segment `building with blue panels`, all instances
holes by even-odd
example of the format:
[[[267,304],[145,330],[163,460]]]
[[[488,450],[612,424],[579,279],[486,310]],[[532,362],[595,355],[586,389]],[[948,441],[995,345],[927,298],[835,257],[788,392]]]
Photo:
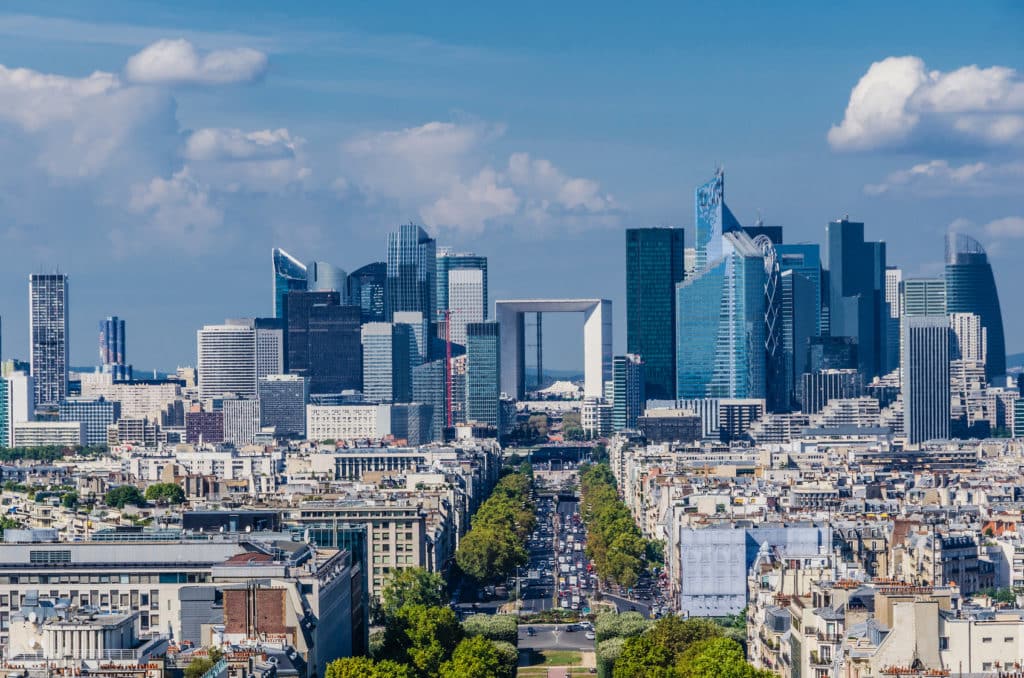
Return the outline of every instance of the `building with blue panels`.
[[[102,398],[95,400],[72,399],[61,402],[59,406],[59,422],[78,422],[84,424],[84,437],[82,444],[88,446],[107,446],[107,427],[117,422],[121,416],[121,404],[116,401],[109,401]]]
[[[499,324],[495,322],[467,324],[467,343],[466,394],[465,417],[466,421],[484,423],[497,427],[501,424],[499,420],[501,388],[501,354]]]
[[[279,248],[273,248],[272,253],[273,299],[273,316],[277,318],[285,318],[284,297],[291,291],[303,291],[307,289],[308,277],[306,266],[291,255]]]
[[[986,377],[989,383],[998,384],[1006,374],[1006,356],[1004,332],[999,298],[991,266],[987,258],[987,254],[979,242],[964,234],[950,232],[947,237],[945,274],[946,286],[946,309],[948,313],[972,313],[979,316],[987,335]]]

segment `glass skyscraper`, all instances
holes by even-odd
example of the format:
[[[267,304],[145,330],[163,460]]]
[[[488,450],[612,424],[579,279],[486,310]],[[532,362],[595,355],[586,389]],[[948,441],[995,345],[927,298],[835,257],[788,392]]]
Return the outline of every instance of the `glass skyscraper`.
[[[827,279],[829,331],[832,336],[854,338],[857,342],[858,367],[867,382],[879,375],[890,362],[887,358],[889,311],[885,300],[886,278],[886,254],[884,242],[864,242],[864,223],[844,219],[828,223],[826,230],[826,258],[824,264]]]
[[[807,371],[807,358],[811,338],[823,333],[821,309],[822,288],[821,281],[820,249],[817,244],[784,244],[775,246],[780,270],[781,303],[780,310],[780,335],[785,371],[786,390],[789,394],[790,404],[795,406],[799,399],[799,388],[802,374]]]
[[[309,381],[309,393],[339,393],[345,390],[358,390],[362,388],[360,346],[360,308],[341,304],[341,295],[336,291],[292,291],[285,296],[284,303],[286,323],[285,338],[286,368],[288,373],[303,376]]]
[[[390,321],[396,311],[418,311],[432,324],[436,322],[437,298],[436,241],[421,227],[411,223],[402,225],[388,236],[387,283],[387,316]]]
[[[368,400],[384,403],[406,403],[411,400],[412,382],[412,369],[410,358],[413,351],[412,333],[409,325],[394,323],[369,323],[362,326],[361,332],[363,377],[363,393]]]
[[[330,263],[319,261],[312,261],[306,264],[307,280],[307,289],[311,291],[338,291],[343,297],[347,297],[347,275],[345,271]]]
[[[499,326],[497,322],[485,322],[467,324],[467,354],[466,395],[465,418],[467,422],[479,422],[499,427],[500,397],[500,341]]]
[[[125,321],[113,315],[99,322],[99,348],[100,364],[104,372],[112,374],[113,379],[119,381],[130,380],[132,376],[131,366],[126,364],[126,344]]]
[[[361,323],[376,322],[385,322],[386,315],[387,264],[383,262],[374,262],[358,269],[349,275],[347,280],[348,296],[349,303],[361,308]]]
[[[675,286],[684,280],[684,230],[680,228],[639,228],[626,230],[627,352],[641,356],[645,364],[645,396],[652,399],[673,399],[675,395],[675,337],[676,327],[675,304]]]
[[[638,417],[642,415],[646,402],[644,376],[645,365],[640,355],[633,354],[613,357],[612,378],[613,405],[612,412],[612,427],[615,432],[627,429],[636,429]]]
[[[763,254],[744,231],[732,231],[724,235],[720,246],[725,254],[694,276],[677,285],[677,398],[765,398],[766,380],[765,266]]]
[[[696,252],[695,269],[699,273],[723,255],[722,244],[722,237],[725,233],[743,229],[724,201],[724,171],[719,167],[712,179],[697,188],[695,194],[695,248]]]
[[[1003,324],[998,294],[992,270],[985,251],[979,242],[964,234],[951,232],[947,235],[945,272],[946,282],[946,304],[948,313],[972,313],[979,316],[987,335],[986,377],[989,383],[997,383],[1006,373],[1006,354]]]
[[[449,308],[449,272],[455,270],[480,270],[482,274],[484,320],[488,315],[488,262],[487,257],[469,253],[457,253],[447,248],[442,248],[437,251],[436,260],[436,310],[445,310]]]
[[[306,429],[306,405],[308,401],[308,381],[300,375],[281,374],[274,374],[258,379],[258,394],[260,405],[260,427],[274,427],[276,437],[293,437],[304,438]]]
[[[949,321],[945,315],[905,316],[903,326],[902,388],[904,403],[904,429],[911,445],[929,440],[949,438],[951,413],[949,359]]]
[[[273,282],[273,316],[277,318],[284,318],[284,297],[291,291],[307,290],[308,279],[306,266],[282,249],[274,248],[272,252]]]
[[[61,274],[31,274],[29,280],[29,290],[31,373],[34,379],[36,407],[55,408],[68,396],[68,276]]]
[[[426,404],[432,406],[431,440],[442,440],[444,429],[446,425],[446,407],[447,397],[446,386],[445,359],[430,361],[412,368],[412,398],[413,402]]]

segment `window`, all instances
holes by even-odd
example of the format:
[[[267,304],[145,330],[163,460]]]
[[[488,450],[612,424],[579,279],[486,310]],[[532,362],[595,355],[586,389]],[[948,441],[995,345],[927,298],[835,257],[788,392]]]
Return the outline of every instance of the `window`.
[[[982,639],[982,643],[991,643],[992,641],[992,637],[983,637]]]
[[[949,649],[949,637],[945,636],[941,636],[939,639],[939,649],[940,651]]]
[[[1006,636],[1008,637],[1004,637],[1004,643],[1012,643],[1014,640],[1015,639],[1011,636]]]
[[[32,564],[59,564],[71,562],[71,550],[33,550],[29,552],[29,562]]]

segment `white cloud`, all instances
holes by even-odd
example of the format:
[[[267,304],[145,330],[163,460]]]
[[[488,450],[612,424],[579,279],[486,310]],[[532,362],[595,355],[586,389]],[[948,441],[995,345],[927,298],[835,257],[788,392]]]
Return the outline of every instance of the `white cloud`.
[[[1024,144],[1024,79],[1015,69],[998,66],[983,68],[973,65],[948,72],[928,71],[923,60],[913,56],[887,58],[872,65],[852,90],[843,120],[829,130],[828,141],[835,150],[897,149],[936,143],[947,145],[978,147],[997,147],[1008,144]]]
[[[1005,238],[1019,238],[1024,237],[1024,217],[1014,216],[1010,216],[992,221],[985,225],[983,230],[992,237],[996,238],[1000,237]]]
[[[290,133],[288,129],[264,130],[245,132],[238,129],[206,128],[192,133],[186,142],[183,154],[196,176],[219,189],[235,192],[242,190],[275,191],[308,178],[312,172],[306,165],[301,151],[305,140]]]
[[[213,204],[207,187],[200,185],[186,168],[174,174],[168,179],[158,177],[134,187],[128,208],[145,217],[145,227],[142,232],[134,234],[135,238],[156,239],[162,243],[170,243],[189,252],[198,252],[208,248],[219,237],[224,221],[224,211]]]
[[[155,42],[131,57],[126,64],[124,74],[129,81],[141,84],[179,84],[212,85],[251,82],[263,76],[267,68],[267,57],[263,52],[245,47],[209,51],[203,55],[199,54],[191,43],[185,39],[165,40]]]
[[[345,186],[357,185],[370,196],[386,198],[416,208],[427,226],[478,233],[490,225],[540,229],[556,226],[571,228],[618,223],[618,208],[611,196],[604,194],[596,181],[567,175],[548,160],[523,153],[512,153],[503,169],[494,169],[486,153],[487,144],[504,133],[504,127],[477,123],[467,124],[431,122],[422,126],[361,136],[342,145],[352,176]]]
[[[864,190],[868,195],[906,194],[924,197],[940,197],[961,196],[982,197],[1019,194],[1024,191],[1024,162],[999,163],[976,162],[955,166],[944,160],[934,160],[915,165],[908,169],[891,173],[880,183],[865,185]]]

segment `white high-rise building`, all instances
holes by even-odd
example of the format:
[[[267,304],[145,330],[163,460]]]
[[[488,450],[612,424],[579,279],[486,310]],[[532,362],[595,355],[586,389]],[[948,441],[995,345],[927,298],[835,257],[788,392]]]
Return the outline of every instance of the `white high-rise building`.
[[[950,340],[949,319],[944,315],[905,316],[903,325],[902,388],[904,411],[904,430],[911,444],[917,444],[924,441],[949,438],[951,409],[949,348]]]
[[[43,407],[54,407],[68,396],[68,277],[62,274],[32,274],[29,279],[29,293],[31,372],[34,379],[35,405]]]
[[[456,269],[449,272],[449,280],[448,301],[450,313],[450,337],[452,342],[464,346],[466,342],[466,324],[484,322],[486,314],[484,291],[484,278],[483,271],[479,269]]]
[[[950,313],[949,317],[951,329],[954,335],[956,354],[951,358],[961,360],[985,363],[987,358],[987,330],[982,324],[980,316],[972,313]]]
[[[240,324],[208,325],[197,331],[197,361],[199,397],[204,399],[233,394],[246,398],[257,399],[257,370],[256,331],[253,327]]]
[[[239,447],[251,444],[261,429],[260,401],[252,399],[230,398],[224,400],[222,406],[223,414],[224,440]]]
[[[274,374],[280,374],[284,372],[284,343],[283,330],[278,328],[262,328],[257,326],[255,330],[257,378],[261,378]]]
[[[8,396],[8,411],[11,425],[34,420],[35,403],[34,399],[35,390],[33,377],[23,372],[14,372],[6,376]]]

